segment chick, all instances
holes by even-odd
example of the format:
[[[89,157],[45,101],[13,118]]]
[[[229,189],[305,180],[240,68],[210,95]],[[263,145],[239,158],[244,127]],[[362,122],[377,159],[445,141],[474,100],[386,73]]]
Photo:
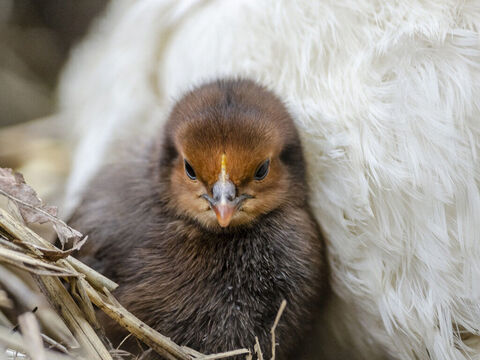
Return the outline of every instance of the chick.
[[[271,92],[249,80],[220,80],[202,86],[188,93],[176,103],[165,126],[159,134],[155,134],[142,151],[133,155],[122,164],[106,166],[91,183],[71,221],[73,226],[89,236],[89,243],[81,250],[80,258],[101,271],[120,285],[115,295],[124,306],[149,325],[179,343],[205,353],[220,352],[243,347],[252,348],[256,335],[264,352],[270,349],[270,330],[282,300],[286,298],[287,306],[276,332],[278,341],[277,360],[298,358],[297,348],[308,333],[313,315],[326,291],[327,273],[322,235],[309,209],[304,160],[300,140],[292,119],[281,101]],[[122,333],[109,324],[107,331],[114,341],[121,341]]]

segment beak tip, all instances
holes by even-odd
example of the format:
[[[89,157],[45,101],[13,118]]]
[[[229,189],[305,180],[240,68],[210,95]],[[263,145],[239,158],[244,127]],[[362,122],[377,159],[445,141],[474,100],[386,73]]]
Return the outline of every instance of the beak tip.
[[[220,226],[220,227],[224,228],[228,227],[229,223],[230,222],[221,223],[223,222],[218,221],[218,222]]]
[[[223,228],[227,227],[230,223],[235,211],[235,207],[230,205],[218,205],[213,207],[213,209],[216,215],[217,219],[219,225]]]

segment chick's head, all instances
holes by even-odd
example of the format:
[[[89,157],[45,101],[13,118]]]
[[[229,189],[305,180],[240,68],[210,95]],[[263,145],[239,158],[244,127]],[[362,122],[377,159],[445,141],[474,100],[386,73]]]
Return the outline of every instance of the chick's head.
[[[232,228],[253,224],[265,215],[283,206],[300,205],[305,202],[305,171],[301,146],[293,121],[281,101],[271,92],[251,81],[232,80],[209,83],[190,92],[176,103],[166,125],[162,153],[163,176],[167,178],[168,206],[180,216],[187,217],[210,229]]]

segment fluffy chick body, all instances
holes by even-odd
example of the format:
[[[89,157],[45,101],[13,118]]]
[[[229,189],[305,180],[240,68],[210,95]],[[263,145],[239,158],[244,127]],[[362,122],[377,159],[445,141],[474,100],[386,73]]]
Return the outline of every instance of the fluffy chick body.
[[[207,353],[226,351],[242,347],[252,348],[257,336],[264,351],[271,348],[270,331],[282,299],[287,299],[287,307],[277,330],[278,348],[277,359],[298,358],[298,349],[305,337],[326,291],[327,274],[323,241],[320,230],[310,213],[301,144],[291,118],[281,102],[270,92],[249,80],[227,80],[207,84],[188,93],[176,104],[162,133],[125,163],[105,167],[91,183],[71,221],[72,225],[91,237],[80,253],[79,257],[121,285],[115,294],[123,305],[146,323],[179,343]],[[211,205],[202,195],[211,194],[222,170],[221,157],[226,157],[228,178],[235,186],[236,196],[248,193],[248,198],[237,208],[227,227],[220,226]],[[258,167],[266,158],[270,162],[268,175],[259,181],[251,179]],[[114,341],[121,341],[123,332],[107,322],[107,332]],[[186,159],[195,169],[195,179],[185,176]]]

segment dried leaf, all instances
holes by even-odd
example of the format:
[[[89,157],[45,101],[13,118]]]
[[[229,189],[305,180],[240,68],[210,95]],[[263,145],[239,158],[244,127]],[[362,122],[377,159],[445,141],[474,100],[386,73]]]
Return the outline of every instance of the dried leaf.
[[[75,251],[80,249],[88,239],[88,235],[81,240],[75,243],[71,249],[65,250],[61,250],[57,248],[53,249],[49,249],[41,246],[33,245],[34,248],[38,250],[42,253],[42,257],[48,260],[52,261],[56,261],[60,259],[64,259],[70,255]]]
[[[0,168],[0,193],[15,203],[23,219],[27,224],[32,223],[41,223],[50,222],[55,230],[62,245],[71,240],[73,241],[73,248],[77,247],[78,242],[82,239],[83,235],[76,230],[70,227],[61,220],[56,217],[57,213],[57,207],[45,205],[34,190],[30,186],[26,184],[23,175],[6,168]]]
[[[77,243],[81,241],[83,244],[83,239],[82,241],[81,240],[83,236],[80,232],[70,227],[63,222],[57,221],[59,222],[53,222],[53,226],[55,230],[62,245],[62,246],[70,240],[73,240],[74,244],[73,247],[77,247],[76,246]]]
[[[57,214],[57,209],[56,207],[44,205],[34,190],[26,184],[22,174],[14,172],[10,169],[4,168],[0,168],[0,190],[22,202],[16,201],[12,199],[16,203],[23,218],[28,223],[44,223],[52,220],[47,216],[49,215],[55,217]],[[25,203],[31,206],[27,206],[21,203]]]

